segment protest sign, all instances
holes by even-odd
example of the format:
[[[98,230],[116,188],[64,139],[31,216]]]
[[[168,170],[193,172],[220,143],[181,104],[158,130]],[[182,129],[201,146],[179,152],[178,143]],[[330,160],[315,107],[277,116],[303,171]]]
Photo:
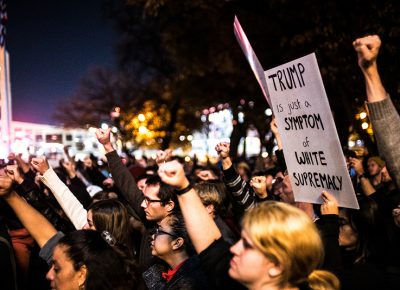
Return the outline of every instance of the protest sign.
[[[320,74],[315,54],[311,54],[266,71],[265,76],[274,114],[282,140],[285,158],[296,201],[315,203],[322,203],[321,192],[325,190],[333,194],[337,199],[340,206],[350,208],[359,208],[335,126],[326,94]]]
[[[245,55],[258,82],[267,101],[271,108],[271,103],[265,79],[264,70],[261,65],[258,59],[249,42],[247,37],[242,28],[237,17],[235,15],[234,24],[234,33],[238,42],[240,45]]]

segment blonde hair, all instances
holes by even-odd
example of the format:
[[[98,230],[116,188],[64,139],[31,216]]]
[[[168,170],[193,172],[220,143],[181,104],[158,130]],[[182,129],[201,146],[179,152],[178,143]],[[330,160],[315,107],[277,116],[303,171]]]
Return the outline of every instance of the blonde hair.
[[[313,290],[339,290],[340,288],[340,284],[339,280],[335,275],[330,272],[322,270],[315,270],[309,275],[308,280],[308,286]]]
[[[323,248],[321,239],[317,229],[313,222],[303,211],[288,204],[280,202],[269,201],[263,203],[246,213],[242,222],[243,228],[249,236],[254,245],[270,260],[282,269],[278,282],[280,286],[298,286],[304,283],[309,283],[308,277],[317,267],[323,259]]]
[[[203,204],[203,205],[207,205],[212,204],[217,212],[221,206],[222,202],[222,197],[215,183],[206,182],[202,182],[194,185],[194,189],[199,196]]]

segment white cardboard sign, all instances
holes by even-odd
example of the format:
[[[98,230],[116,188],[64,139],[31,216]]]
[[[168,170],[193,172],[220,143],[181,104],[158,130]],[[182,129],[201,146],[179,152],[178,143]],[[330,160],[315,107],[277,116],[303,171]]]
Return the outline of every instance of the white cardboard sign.
[[[325,190],[333,194],[337,199],[340,206],[350,208],[359,208],[335,126],[315,55],[314,53],[266,71],[265,76],[274,114],[276,118],[277,125],[282,138],[286,163],[296,201],[315,203],[322,203],[321,192]]]

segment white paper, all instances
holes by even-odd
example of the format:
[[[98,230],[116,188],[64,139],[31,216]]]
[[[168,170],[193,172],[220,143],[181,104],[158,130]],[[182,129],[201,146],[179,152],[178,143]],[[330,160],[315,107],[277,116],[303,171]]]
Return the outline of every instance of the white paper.
[[[320,74],[315,54],[314,53],[266,71],[265,76],[274,114],[276,118],[277,124],[282,140],[285,159],[290,177],[291,183],[296,201],[315,203],[322,203],[321,196],[322,191],[326,190],[336,197],[340,207],[359,208],[340,143],[326,94]]]

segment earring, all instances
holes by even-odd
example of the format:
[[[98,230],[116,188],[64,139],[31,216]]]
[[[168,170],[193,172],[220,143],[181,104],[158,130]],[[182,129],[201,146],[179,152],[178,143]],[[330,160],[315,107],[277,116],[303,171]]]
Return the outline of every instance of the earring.
[[[79,285],[79,290],[85,290],[85,284],[81,284],[83,285]]]

